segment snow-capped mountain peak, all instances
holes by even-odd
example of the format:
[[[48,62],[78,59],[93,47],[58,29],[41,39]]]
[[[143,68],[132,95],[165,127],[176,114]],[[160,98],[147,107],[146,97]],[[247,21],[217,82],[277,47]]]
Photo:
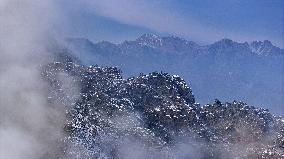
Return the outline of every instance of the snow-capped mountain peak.
[[[254,41],[250,43],[250,48],[252,52],[257,54],[260,55],[264,55],[266,56],[274,52],[275,49],[279,50],[278,49],[280,48],[275,47],[270,41],[266,40],[262,41]]]
[[[154,34],[144,34],[136,40],[140,45],[145,46],[154,47],[152,48],[161,47],[163,45],[162,40],[163,39],[159,36]]]

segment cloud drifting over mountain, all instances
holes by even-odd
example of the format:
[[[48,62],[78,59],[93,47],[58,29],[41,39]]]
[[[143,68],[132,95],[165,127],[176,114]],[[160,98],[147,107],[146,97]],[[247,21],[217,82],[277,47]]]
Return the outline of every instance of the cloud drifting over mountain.
[[[184,14],[178,11],[178,8],[170,7],[166,7],[157,2],[149,1],[142,1],[124,0],[120,1],[110,0],[101,1],[97,0],[92,1],[90,0],[81,0],[80,3],[84,9],[88,8],[88,10],[96,15],[102,16],[123,23],[130,25],[147,28],[155,32],[175,34],[187,38],[189,38],[196,41],[208,43],[209,42],[213,42],[223,38],[230,38],[239,41],[244,41],[263,40],[268,39],[272,41],[281,47],[281,41],[273,39],[265,34],[261,35],[253,33],[245,32],[238,30],[227,29],[215,27],[204,23],[199,19],[188,14]]]
[[[39,159],[48,151],[53,148],[49,145],[57,140],[61,134],[60,124],[63,116],[59,106],[51,105],[47,102],[46,93],[47,88],[45,84],[41,79],[40,75],[39,66],[51,57],[44,46],[47,37],[51,35],[59,14],[55,8],[53,1],[29,0],[1,0],[0,5],[0,91],[0,158],[19,159]]]

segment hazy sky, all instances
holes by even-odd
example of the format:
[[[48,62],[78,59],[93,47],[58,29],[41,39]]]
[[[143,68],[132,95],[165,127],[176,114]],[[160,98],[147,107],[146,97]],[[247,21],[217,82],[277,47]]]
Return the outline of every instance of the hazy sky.
[[[242,41],[263,40],[267,39],[279,46],[283,47],[283,0],[213,0],[143,0],[79,0],[75,2],[71,2],[67,0],[62,0],[59,5],[72,23],[70,25],[72,36],[77,36],[86,37],[94,41],[107,40],[114,42],[118,42],[127,39],[134,39],[144,33],[156,33],[162,35],[176,35],[187,39],[196,41],[203,44],[210,43],[223,38],[229,38],[238,41]]]

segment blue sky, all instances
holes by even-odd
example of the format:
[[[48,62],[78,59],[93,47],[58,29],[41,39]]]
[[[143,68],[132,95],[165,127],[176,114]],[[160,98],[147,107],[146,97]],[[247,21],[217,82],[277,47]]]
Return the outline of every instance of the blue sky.
[[[60,4],[64,13],[70,22],[70,35],[89,38],[93,41],[97,41],[106,40],[114,42],[120,42],[124,40],[129,40],[134,39],[144,33],[154,33],[162,35],[173,35],[180,36],[186,39],[195,41],[201,44],[208,44],[226,37],[238,41],[269,40],[276,45],[283,48],[283,0],[213,0],[142,0],[79,0],[75,2],[71,2],[66,0],[62,0]]]

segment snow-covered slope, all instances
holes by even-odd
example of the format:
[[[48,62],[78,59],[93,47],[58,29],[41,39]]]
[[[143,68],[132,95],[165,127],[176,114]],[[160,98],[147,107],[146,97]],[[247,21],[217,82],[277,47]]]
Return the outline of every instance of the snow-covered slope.
[[[62,102],[66,107],[66,113],[67,119],[64,129],[66,137],[59,152],[63,158],[89,159],[124,158],[135,156],[143,159],[150,158],[162,159],[167,158],[230,159],[243,159],[254,158],[275,159],[284,158],[284,120],[275,116],[265,109],[252,107],[241,102],[223,103],[216,99],[214,103],[202,106],[196,103],[191,89],[183,79],[176,75],[172,76],[167,73],[157,72],[126,79],[122,78],[121,71],[115,67],[102,67],[94,66],[86,67],[70,59],[66,61],[58,60],[43,67],[42,76],[50,85],[50,94],[48,98],[51,102]],[[63,74],[67,75],[72,84],[80,86],[79,91],[74,91],[71,95],[66,93],[70,88],[64,86],[66,82],[59,77]],[[58,153],[50,153],[51,156]]]

